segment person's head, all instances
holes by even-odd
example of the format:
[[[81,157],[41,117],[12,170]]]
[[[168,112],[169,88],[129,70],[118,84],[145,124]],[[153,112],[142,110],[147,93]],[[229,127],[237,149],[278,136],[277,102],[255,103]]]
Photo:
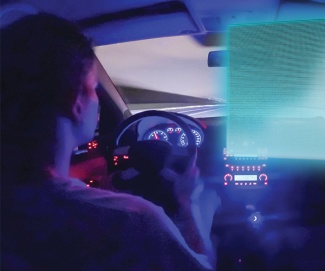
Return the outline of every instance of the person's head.
[[[30,167],[41,167],[48,166],[53,163],[55,148],[57,148],[57,118],[64,118],[75,126],[76,140],[75,144],[83,144],[92,139],[97,122],[97,113],[98,99],[95,92],[97,81],[94,62],[95,57],[90,40],[83,35],[75,24],[52,15],[42,13],[35,15],[29,15],[17,21],[1,30],[1,136],[3,153],[2,162],[10,158],[5,156],[14,155],[24,167],[23,171],[28,175]]]

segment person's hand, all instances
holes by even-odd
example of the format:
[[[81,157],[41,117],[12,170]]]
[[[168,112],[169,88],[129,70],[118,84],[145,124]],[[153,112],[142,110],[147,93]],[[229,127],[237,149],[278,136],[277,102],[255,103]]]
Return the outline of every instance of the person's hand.
[[[176,175],[173,181],[174,189],[174,195],[180,205],[180,208],[185,207],[189,207],[190,204],[191,206],[193,193],[197,185],[197,181],[199,176],[199,170],[197,166],[196,165],[197,154],[195,153],[190,159],[184,173]]]
[[[207,255],[212,265],[215,265],[215,249],[211,241],[210,236],[211,229],[215,212],[220,204],[220,199],[214,189],[210,189],[204,185],[204,183],[199,176],[199,170],[196,164],[197,155],[195,154],[189,161],[185,171],[181,174],[174,173],[173,179],[174,190],[174,196],[177,200],[179,204],[178,212],[173,218],[174,222],[180,230],[189,246],[196,252]]]
[[[205,186],[203,181],[199,178],[199,170],[196,164],[197,155],[195,154],[190,160],[186,169],[183,174],[178,174],[173,180],[173,184],[174,196],[179,204],[178,216],[185,218],[189,216],[194,216],[197,223],[204,227],[210,229],[212,224],[214,214],[220,205],[220,199],[215,190]]]

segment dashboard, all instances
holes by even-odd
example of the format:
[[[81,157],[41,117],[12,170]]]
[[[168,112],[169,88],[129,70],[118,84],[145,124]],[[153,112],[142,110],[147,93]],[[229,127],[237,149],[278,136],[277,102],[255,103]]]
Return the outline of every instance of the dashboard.
[[[136,127],[137,135],[137,141],[150,140],[157,140],[169,142],[171,145],[181,147],[188,147],[188,136],[180,125],[170,119],[166,117],[161,116],[157,115],[158,116],[150,116],[143,118],[138,122]],[[176,115],[181,121],[185,122],[190,129],[194,137],[196,146],[200,147],[204,141],[204,126],[199,122],[195,119],[187,116],[176,113],[172,113],[172,115]]]
[[[186,147],[188,144],[188,138],[186,134],[181,127],[180,127],[175,124],[161,124],[151,128],[145,132],[141,140],[160,140],[168,142],[174,145],[182,147]],[[189,125],[190,128],[195,138],[195,142],[197,147],[200,147],[204,140],[204,135],[202,130],[199,130],[193,126]]]

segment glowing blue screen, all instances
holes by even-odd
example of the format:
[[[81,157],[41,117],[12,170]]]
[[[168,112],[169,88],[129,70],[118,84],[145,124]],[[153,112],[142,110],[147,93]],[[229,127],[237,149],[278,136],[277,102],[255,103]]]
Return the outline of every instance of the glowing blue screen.
[[[325,159],[325,20],[309,20],[311,21],[279,22],[271,24],[247,25],[237,25],[229,28],[228,41],[228,97],[227,152],[236,156],[253,156],[260,155],[278,158]]]

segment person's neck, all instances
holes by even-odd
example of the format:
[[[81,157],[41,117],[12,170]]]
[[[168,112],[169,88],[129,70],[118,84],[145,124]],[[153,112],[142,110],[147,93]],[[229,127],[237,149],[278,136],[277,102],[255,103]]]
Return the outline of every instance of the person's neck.
[[[71,155],[76,144],[71,131],[71,123],[69,123],[69,120],[61,119],[58,120],[57,133],[57,140],[55,154],[54,164],[51,170],[53,175],[59,177],[69,177],[70,164],[71,160]]]
[[[55,158],[53,170],[55,175],[62,177],[69,177],[69,173],[71,156],[72,150],[69,148],[65,148],[64,145],[60,145],[62,146],[58,146],[58,150],[55,156]]]

